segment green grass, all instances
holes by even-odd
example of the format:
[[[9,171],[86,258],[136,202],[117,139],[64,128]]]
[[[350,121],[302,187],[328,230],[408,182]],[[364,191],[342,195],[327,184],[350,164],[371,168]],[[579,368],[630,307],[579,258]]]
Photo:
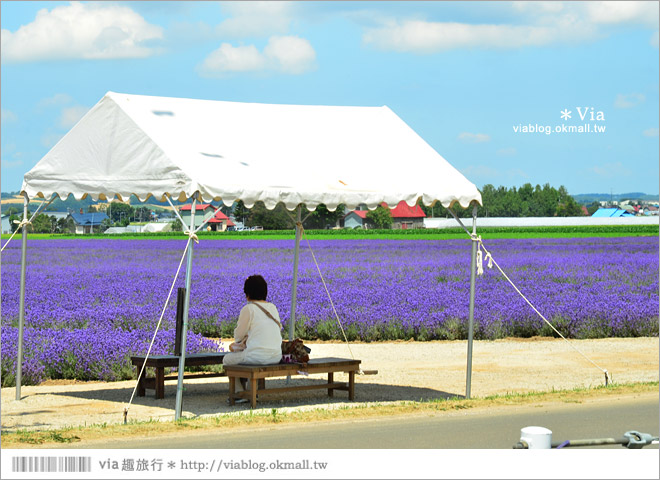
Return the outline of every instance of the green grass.
[[[655,225],[632,225],[620,226],[600,225],[598,226],[558,226],[536,227],[478,227],[478,234],[485,239],[534,238],[571,238],[594,237],[649,236],[659,236],[659,227]],[[418,240],[469,239],[463,228],[458,227],[441,229],[381,230],[306,230],[305,233],[310,240],[347,239],[411,239]],[[198,232],[199,238],[205,240],[245,239],[250,240],[261,239],[268,240],[285,239],[289,240],[294,238],[294,230],[266,230],[262,231],[238,232]],[[170,233],[154,233],[107,235],[100,234],[84,235],[29,234],[28,238],[33,239],[111,238],[116,239],[186,239],[183,233]],[[3,239],[9,238],[10,235],[4,234]],[[22,235],[17,234],[15,239]]]

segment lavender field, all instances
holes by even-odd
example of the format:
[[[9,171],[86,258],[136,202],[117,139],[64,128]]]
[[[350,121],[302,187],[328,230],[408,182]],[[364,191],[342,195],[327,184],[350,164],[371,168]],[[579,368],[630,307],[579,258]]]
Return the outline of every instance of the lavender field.
[[[146,352],[185,244],[183,240],[72,239],[28,241],[24,382],[37,383],[46,378],[68,378],[112,380],[131,378],[130,355]],[[319,240],[311,242],[349,339],[368,341],[399,339],[462,339],[467,337],[470,242],[466,240],[364,240]],[[486,245],[501,266],[529,299],[567,337],[658,336],[658,237],[621,237],[603,238],[489,240]],[[204,240],[195,247],[190,313],[189,352],[219,349],[208,337],[230,337],[243,302],[242,283],[249,274],[261,273],[269,283],[269,299],[278,306],[285,328],[289,319],[293,256],[293,240]],[[496,271],[485,268],[484,276],[478,277],[475,311],[475,339],[554,334]],[[338,339],[342,337],[308,249],[302,243],[299,273],[297,335],[309,339]],[[12,242],[2,256],[2,386],[12,385],[15,370],[18,314],[20,242]],[[174,294],[152,353],[168,353],[173,351],[175,303]],[[176,286],[183,286],[183,272]]]

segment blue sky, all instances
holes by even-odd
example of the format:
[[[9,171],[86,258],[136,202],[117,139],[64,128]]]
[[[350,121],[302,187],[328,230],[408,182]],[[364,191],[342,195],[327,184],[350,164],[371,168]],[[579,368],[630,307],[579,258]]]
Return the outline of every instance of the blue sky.
[[[519,186],[525,183],[563,185],[572,193],[622,193],[634,191],[657,194],[659,179],[659,117],[658,2],[111,2],[2,2],[1,7],[1,191],[19,191],[23,175],[108,91],[137,94],[249,102],[333,105],[388,106],[480,189],[484,184]]]

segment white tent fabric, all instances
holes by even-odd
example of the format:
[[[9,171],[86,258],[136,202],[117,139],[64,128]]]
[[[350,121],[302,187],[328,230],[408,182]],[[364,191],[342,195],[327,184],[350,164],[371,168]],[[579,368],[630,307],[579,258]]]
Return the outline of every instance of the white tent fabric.
[[[365,203],[371,210],[383,202],[393,206],[404,200],[411,206],[420,198],[427,206],[439,200],[446,208],[457,202],[465,208],[472,200],[481,203],[481,196],[476,187],[442,157],[387,107],[357,107],[257,104],[133,95],[108,92],[24,177],[22,190],[29,198],[74,195],[78,200],[89,194],[94,198],[111,199],[116,195],[125,200],[133,193],[142,201],[151,195],[162,200],[166,194],[183,202],[198,191],[202,201],[221,200],[228,206],[240,198],[248,208],[260,200],[270,209],[281,201],[290,210],[303,203],[312,211],[321,202],[333,211],[341,202],[351,209]]]

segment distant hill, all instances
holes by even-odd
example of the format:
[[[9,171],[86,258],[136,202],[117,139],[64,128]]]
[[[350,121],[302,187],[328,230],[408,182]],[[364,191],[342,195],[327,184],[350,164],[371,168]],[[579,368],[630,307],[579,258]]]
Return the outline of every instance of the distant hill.
[[[646,194],[641,192],[631,192],[629,193],[616,194],[604,193],[592,193],[572,195],[576,202],[583,204],[589,204],[595,201],[608,201],[613,200],[617,201],[628,200],[632,200],[659,201],[659,195]]]

